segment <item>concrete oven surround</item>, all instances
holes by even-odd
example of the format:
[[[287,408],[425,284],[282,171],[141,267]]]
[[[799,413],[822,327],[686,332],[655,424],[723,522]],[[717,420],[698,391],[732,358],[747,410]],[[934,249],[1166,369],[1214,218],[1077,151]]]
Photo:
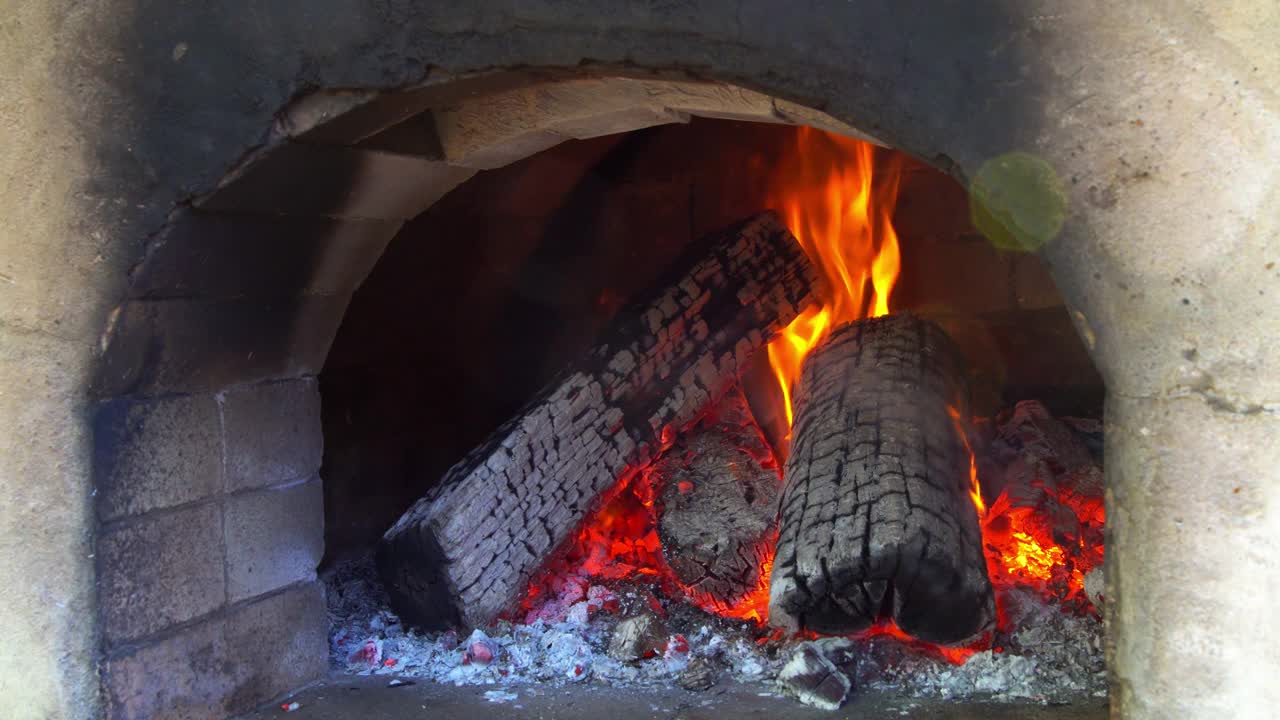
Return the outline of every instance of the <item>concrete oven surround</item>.
[[[488,2],[474,5],[427,3],[74,3],[54,0],[12,7],[0,21],[4,143],[0,205],[0,707],[13,718],[223,717],[325,673],[324,604],[313,571],[321,552],[318,397],[314,382],[349,298],[398,227],[476,170],[498,166],[565,139],[670,122],[690,113],[856,129],[934,163],[966,183],[989,160],[1019,150],[1052,168],[1066,200],[1063,231],[1041,249],[1108,386],[1108,601],[1113,708],[1118,718],[1269,717],[1280,703],[1280,613],[1280,357],[1272,347],[1280,332],[1280,101],[1271,86],[1280,69],[1280,5],[1254,0],[1225,3],[818,3],[804,9],[771,3]],[[1015,236],[1031,218],[1009,209]]]

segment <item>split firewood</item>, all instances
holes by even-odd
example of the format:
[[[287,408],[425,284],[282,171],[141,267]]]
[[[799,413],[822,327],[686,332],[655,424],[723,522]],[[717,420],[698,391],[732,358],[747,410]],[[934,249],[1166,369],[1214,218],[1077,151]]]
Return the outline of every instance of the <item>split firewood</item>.
[[[642,613],[620,621],[614,628],[607,651],[610,657],[623,662],[632,662],[663,654],[668,641],[669,634],[665,624],[652,613]]]
[[[896,315],[858,322],[838,329],[806,359],[795,393],[795,420],[780,516],[780,534],[771,578],[770,622],[778,627],[839,634],[863,629],[887,614],[905,631],[922,639],[942,643],[959,642],[988,628],[994,619],[994,601],[985,563],[977,510],[970,494],[970,457],[958,418],[968,418],[968,404],[961,357],[949,338],[936,326],[911,315]]]
[[[655,457],[659,449],[732,386],[755,352],[810,302],[817,275],[794,238],[773,213],[763,213],[693,245],[656,296],[621,312],[596,347],[460,462],[388,530],[379,547],[378,564],[395,610],[411,623],[428,628],[484,625],[512,605],[544,558],[578,526],[605,490]]]
[[[729,609],[759,587],[776,539],[776,511],[782,483],[771,452],[752,419],[741,392],[736,389],[717,405],[715,420],[689,432],[648,471],[657,497],[657,526],[666,562],[686,591],[701,607]]]
[[[789,659],[779,672],[776,681],[783,693],[793,697],[802,703],[825,710],[837,710],[844,704],[853,687],[852,677],[840,666],[849,664],[853,654],[852,643],[845,638],[825,638],[817,641],[803,643],[794,649]]]

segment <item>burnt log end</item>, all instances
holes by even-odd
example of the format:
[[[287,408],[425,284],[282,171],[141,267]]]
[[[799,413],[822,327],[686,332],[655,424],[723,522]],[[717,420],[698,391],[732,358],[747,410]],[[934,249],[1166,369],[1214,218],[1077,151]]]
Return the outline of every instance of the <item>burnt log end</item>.
[[[665,560],[688,594],[702,607],[730,608],[759,587],[776,541],[776,510],[782,484],[771,453],[749,413],[740,392],[732,393],[719,404],[717,421],[691,431],[651,468],[649,475],[657,495],[657,525]]]
[[[839,328],[806,359],[795,393],[795,419],[791,449],[785,468],[786,485],[781,505],[779,539],[771,578],[770,622],[779,627],[837,634],[865,629],[881,616],[891,616],[906,633],[938,643],[960,642],[990,627],[994,619],[994,600],[986,567],[977,510],[970,496],[970,462],[962,424],[969,415],[962,356],[941,328],[905,313],[862,321]]]

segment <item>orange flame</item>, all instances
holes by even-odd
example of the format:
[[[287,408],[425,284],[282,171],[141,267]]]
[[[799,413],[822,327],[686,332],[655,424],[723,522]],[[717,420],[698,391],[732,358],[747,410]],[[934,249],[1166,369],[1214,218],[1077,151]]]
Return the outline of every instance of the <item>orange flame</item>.
[[[1041,508],[1014,503],[1006,490],[993,502],[983,528],[984,542],[987,548],[989,572],[994,583],[1009,584],[1025,584],[1040,588],[1045,595],[1056,595],[1068,598],[1077,598],[1083,595],[1084,575],[1101,563],[1105,551],[1102,535],[1105,518],[1100,499],[1088,499],[1060,489],[1053,501],[1072,515],[1078,523],[1078,537],[1055,532],[1053,518]]]
[[[769,202],[778,207],[787,225],[823,278],[827,295],[819,305],[805,309],[767,347],[769,360],[781,387],[789,426],[793,420],[791,392],[806,355],[837,326],[869,316],[876,317],[889,313],[889,299],[900,272],[900,257],[897,236],[891,222],[901,175],[900,165],[895,161],[873,189],[874,147],[867,143],[802,126],[797,129],[796,146],[779,171]]]
[[[947,407],[948,412],[952,419],[969,458],[969,495],[977,511],[980,522],[986,514],[987,510],[981,492],[981,487],[978,477],[976,459],[968,438],[963,422],[957,409],[953,407]]]
[[[955,665],[962,665],[973,655],[982,650],[987,649],[989,639],[984,637],[962,646],[950,647],[918,640],[903,630],[891,619],[882,619],[869,628],[856,634],[855,637],[864,638],[889,637],[929,654],[937,656]]]

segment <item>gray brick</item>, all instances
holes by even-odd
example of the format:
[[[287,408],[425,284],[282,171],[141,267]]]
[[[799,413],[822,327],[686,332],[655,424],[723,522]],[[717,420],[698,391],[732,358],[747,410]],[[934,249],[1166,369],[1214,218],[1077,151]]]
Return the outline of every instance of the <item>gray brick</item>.
[[[225,513],[226,553],[228,593],[232,602],[259,595],[290,584],[314,579],[316,568],[323,554],[323,498],[321,481],[316,478],[305,483],[286,488],[255,491],[227,497]]]
[[[216,401],[210,394],[145,401],[123,399],[102,403],[94,413],[94,476],[99,517],[104,521],[195,501],[220,492],[223,486],[220,420]]]
[[[225,591],[221,512],[217,503],[205,503],[193,507],[159,514],[104,531],[98,541],[99,598],[105,635],[109,646],[136,639],[212,612],[224,603]]]
[[[226,462],[227,484],[229,490],[263,487],[311,477],[318,471],[322,461],[323,439],[320,414],[320,396],[315,379],[298,380],[260,384],[227,392],[221,400],[226,437]]]
[[[108,715],[112,720],[218,720],[249,709],[327,674],[326,620],[322,585],[312,583],[230,609],[224,616],[216,617],[144,646],[110,657],[104,665],[103,679]]]
[[[225,639],[239,682],[235,691],[225,702],[229,711],[241,712],[328,674],[327,620],[323,584],[310,583],[234,608],[227,617]]]
[[[111,720],[222,720],[227,716],[227,698],[236,692],[239,679],[229,664],[224,619],[216,618],[120,656],[108,658],[103,669],[103,684],[108,716]]]

